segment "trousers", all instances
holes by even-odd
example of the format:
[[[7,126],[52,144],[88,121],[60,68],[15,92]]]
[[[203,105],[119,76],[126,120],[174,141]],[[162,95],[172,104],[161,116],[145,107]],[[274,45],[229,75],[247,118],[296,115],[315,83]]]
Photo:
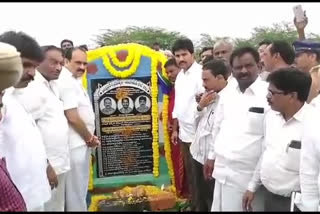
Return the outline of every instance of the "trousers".
[[[63,212],[65,209],[65,199],[66,181],[66,176],[67,172],[65,173],[64,173],[57,175],[58,181],[58,186],[51,191],[51,199],[47,202],[45,203],[44,208],[45,211],[59,211]]]
[[[89,177],[89,167],[90,149],[85,145],[75,148],[70,150],[70,155],[71,167],[70,171],[66,175],[66,211],[87,211],[86,194],[87,196]]]

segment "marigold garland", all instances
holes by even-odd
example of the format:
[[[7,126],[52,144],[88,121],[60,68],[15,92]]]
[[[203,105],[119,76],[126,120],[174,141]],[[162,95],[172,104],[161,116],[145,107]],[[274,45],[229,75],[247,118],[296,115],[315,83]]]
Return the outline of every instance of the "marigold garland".
[[[158,103],[157,99],[158,97],[158,88],[157,63],[157,59],[153,54],[151,57],[152,62],[151,63],[151,87],[152,107],[152,130],[153,140],[152,144],[153,152],[153,173],[155,177],[159,177],[159,157],[160,159],[159,152],[159,144],[158,123]]]
[[[163,120],[162,118],[163,125],[164,141],[164,145],[165,155],[168,167],[169,175],[171,179],[172,185],[175,186],[175,177],[174,173],[172,157],[171,152],[171,147],[169,134],[168,127],[168,111],[169,101],[169,97],[168,95],[164,95],[163,98],[163,110],[162,114]]]
[[[119,67],[120,68],[128,67],[132,62],[136,53],[134,47],[137,45],[133,44],[129,45],[129,46],[125,44],[122,44],[114,46],[114,48],[109,50],[108,54],[110,57],[113,63]],[[125,50],[127,49],[128,54],[125,60],[126,61],[120,61],[117,57],[116,53],[121,50]]]
[[[89,164],[89,176],[88,189],[89,191],[93,190],[93,185],[94,187],[93,182],[93,160],[94,156],[92,154],[89,161],[90,166]]]
[[[120,78],[127,78],[135,74],[140,63],[141,53],[141,48],[139,47],[136,48],[136,53],[133,61],[131,65],[128,69],[121,71],[116,70],[111,64],[111,63],[107,55],[106,54],[102,55],[102,60],[104,65],[111,74],[113,76]],[[118,67],[123,66],[115,61],[112,61],[112,63]],[[113,57],[117,58],[116,56]],[[129,47],[128,49],[130,49]],[[133,52],[132,50],[131,52]],[[114,60],[113,58],[112,60]]]
[[[171,145],[168,128],[168,116],[169,100],[169,96],[165,94],[163,96],[163,101],[162,120],[164,139],[164,144],[165,156],[168,168],[169,175],[171,179],[174,189],[176,189],[175,182],[175,178],[173,166],[172,156],[171,149]],[[164,66],[167,60],[168,60],[166,56],[164,54],[160,54],[160,52],[156,52],[158,53],[158,58],[161,63],[162,66],[161,67],[163,76],[168,77],[166,71],[165,73],[165,68]]]

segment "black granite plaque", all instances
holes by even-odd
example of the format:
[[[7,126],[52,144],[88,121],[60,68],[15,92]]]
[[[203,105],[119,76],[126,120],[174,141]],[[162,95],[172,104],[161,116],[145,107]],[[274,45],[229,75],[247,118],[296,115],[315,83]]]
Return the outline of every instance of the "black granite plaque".
[[[93,102],[96,118],[96,133],[101,139],[101,146],[97,150],[97,175],[99,178],[104,177],[152,173],[153,167],[152,136],[151,98],[150,81],[150,77],[139,77],[132,79],[92,79],[91,84],[93,95]]]

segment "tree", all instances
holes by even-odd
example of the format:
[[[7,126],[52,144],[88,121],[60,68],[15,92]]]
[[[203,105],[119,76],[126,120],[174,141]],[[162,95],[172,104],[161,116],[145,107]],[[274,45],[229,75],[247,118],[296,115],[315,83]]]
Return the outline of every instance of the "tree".
[[[276,40],[284,40],[291,44],[295,41],[298,40],[298,34],[296,29],[292,23],[288,22],[282,22],[280,23],[276,23],[274,24],[270,27],[263,26],[254,28],[250,38],[249,39],[245,39],[239,38],[234,39],[235,47],[239,47],[244,45],[248,45],[252,46],[257,47],[260,41],[267,40],[273,41]],[[320,35],[314,34],[315,33],[312,33],[308,34],[307,38],[315,40],[320,41]]]
[[[126,28],[118,30],[108,29],[104,30],[105,32],[100,35],[97,35],[95,42],[101,46],[114,45],[124,43],[137,43],[151,47],[152,47],[153,43],[158,42],[160,45],[161,49],[167,49],[171,50],[173,44],[177,39],[185,37],[178,32],[174,31],[168,31],[162,28],[154,27],[144,27],[130,26]]]
[[[212,36],[208,34],[204,33],[201,33],[200,35],[201,37],[199,41],[194,42],[195,50],[195,54],[196,60],[199,60],[199,55],[202,49],[202,48],[207,47],[213,47],[215,43],[219,40],[224,39],[231,39],[228,37],[218,37]]]

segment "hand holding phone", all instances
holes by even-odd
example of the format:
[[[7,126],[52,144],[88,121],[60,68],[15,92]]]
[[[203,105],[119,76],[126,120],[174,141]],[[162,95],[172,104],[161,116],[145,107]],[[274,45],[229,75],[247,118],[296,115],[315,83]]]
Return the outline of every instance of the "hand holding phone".
[[[304,12],[301,5],[297,5],[293,7],[294,14],[296,19],[296,22],[303,22],[304,20]]]

